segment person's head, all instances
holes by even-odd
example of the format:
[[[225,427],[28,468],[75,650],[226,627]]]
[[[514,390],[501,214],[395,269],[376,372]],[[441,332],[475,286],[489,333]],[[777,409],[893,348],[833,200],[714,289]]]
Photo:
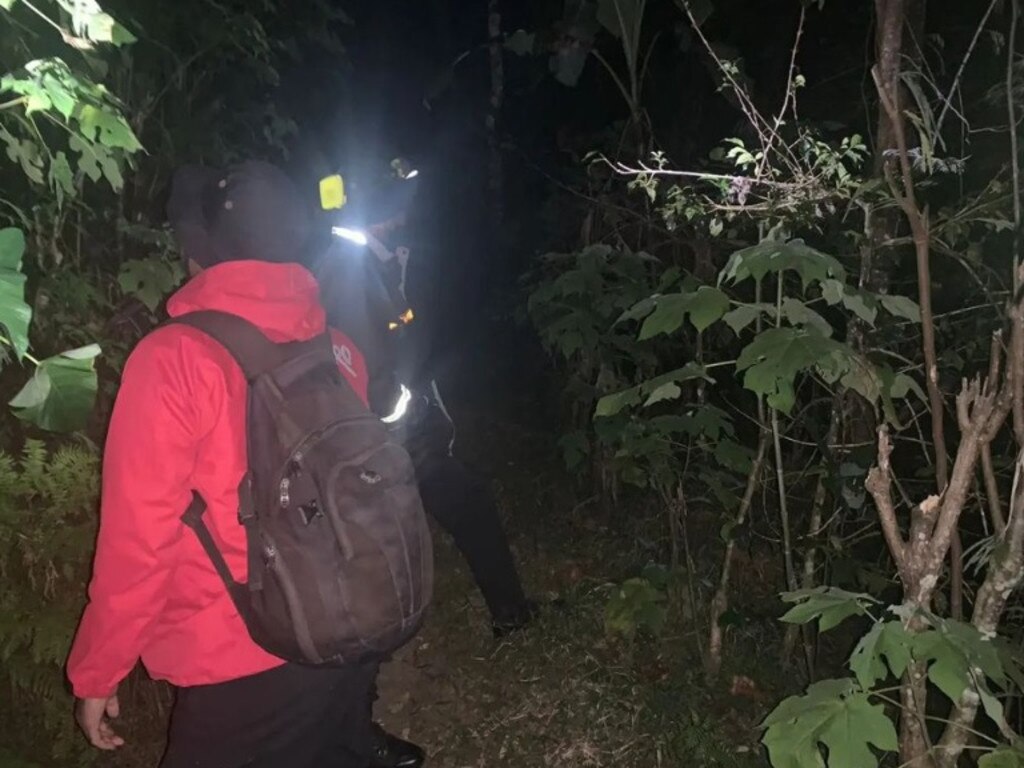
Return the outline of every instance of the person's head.
[[[287,175],[277,167],[265,162],[249,161],[223,170],[194,166],[183,167],[174,175],[168,207],[168,218],[192,274],[223,262],[248,260],[281,263],[303,263],[311,234],[311,217],[300,195]]]

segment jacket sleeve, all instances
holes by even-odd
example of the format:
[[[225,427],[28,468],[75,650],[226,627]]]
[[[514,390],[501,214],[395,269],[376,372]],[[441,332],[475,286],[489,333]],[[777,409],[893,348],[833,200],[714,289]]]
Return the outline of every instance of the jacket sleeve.
[[[126,365],[107,436],[103,467],[103,485],[99,532],[88,602],[68,660],[68,674],[75,695],[80,698],[107,697],[134,667],[165,604],[168,584],[175,564],[176,545],[184,531],[180,518],[191,498],[191,479],[199,444],[209,429],[225,393],[224,374],[203,350],[205,340],[178,326],[156,331],[141,342]]]

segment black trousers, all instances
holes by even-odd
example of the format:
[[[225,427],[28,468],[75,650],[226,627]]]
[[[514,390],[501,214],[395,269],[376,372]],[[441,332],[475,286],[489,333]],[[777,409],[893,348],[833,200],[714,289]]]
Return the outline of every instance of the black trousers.
[[[372,747],[372,693],[379,665],[375,664],[337,668],[315,668],[286,664],[270,671],[226,683],[179,689],[172,715],[168,748],[160,768],[367,768]]]
[[[494,620],[499,621],[508,620],[520,610],[525,600],[520,579],[492,492],[486,483],[472,472],[459,460],[440,447],[434,450],[413,452],[420,493],[425,509],[453,539],[466,561]]]

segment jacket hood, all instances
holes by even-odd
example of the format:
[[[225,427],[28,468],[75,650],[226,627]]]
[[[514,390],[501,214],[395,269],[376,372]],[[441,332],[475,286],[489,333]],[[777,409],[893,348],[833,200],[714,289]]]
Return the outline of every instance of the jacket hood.
[[[190,280],[168,300],[167,309],[172,318],[198,311],[211,310],[236,315],[256,325],[274,342],[303,341],[325,332],[325,312],[320,304],[317,281],[307,269],[297,264],[282,264],[259,261],[229,261],[212,266]]]

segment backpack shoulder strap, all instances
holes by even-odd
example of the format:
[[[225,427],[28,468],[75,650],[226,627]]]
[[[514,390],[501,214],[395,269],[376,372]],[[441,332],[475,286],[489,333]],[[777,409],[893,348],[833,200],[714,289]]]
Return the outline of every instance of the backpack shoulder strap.
[[[178,324],[193,327],[215,340],[229,352],[239,365],[249,381],[279,366],[295,353],[297,345],[289,343],[278,344],[270,340],[257,326],[241,317],[228,313],[212,310],[201,310],[171,319],[168,324]]]

